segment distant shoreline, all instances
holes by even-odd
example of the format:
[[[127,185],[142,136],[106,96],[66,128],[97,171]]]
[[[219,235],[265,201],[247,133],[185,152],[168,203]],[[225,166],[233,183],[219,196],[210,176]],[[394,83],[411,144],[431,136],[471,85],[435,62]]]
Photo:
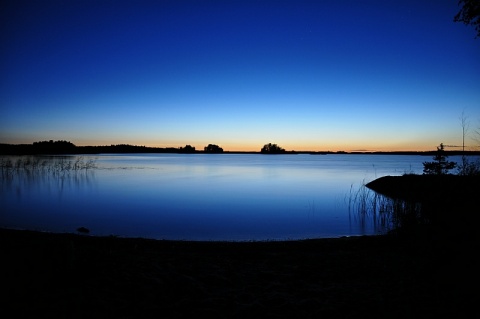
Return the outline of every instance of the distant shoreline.
[[[198,150],[179,147],[180,148],[166,147],[168,148],[151,147],[123,144],[104,146],[77,146],[69,142],[59,141],[59,142],[24,144],[10,144],[0,143],[0,155],[69,155],[92,154],[144,154],[148,153],[153,154],[169,153],[182,154],[250,154],[273,155],[295,155],[299,154],[320,155],[340,154],[355,155],[410,155],[433,156],[437,151],[434,150],[430,151],[293,151],[287,151],[276,153],[263,153],[259,151],[232,151],[210,152],[202,150]],[[459,155],[474,156],[480,155],[480,151],[460,151],[456,150],[452,151],[447,151],[444,152],[449,156]]]

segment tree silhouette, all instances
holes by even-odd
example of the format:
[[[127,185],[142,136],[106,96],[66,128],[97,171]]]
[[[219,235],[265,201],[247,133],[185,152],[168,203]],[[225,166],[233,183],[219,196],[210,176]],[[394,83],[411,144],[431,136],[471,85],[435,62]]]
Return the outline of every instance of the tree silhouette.
[[[208,146],[204,147],[204,152],[211,153],[221,153],[223,152],[223,148],[222,148],[217,145],[213,144],[209,144]]]
[[[180,147],[180,151],[186,153],[194,153],[195,151],[195,147],[190,146],[192,145],[187,145],[184,147]]]
[[[447,156],[445,154],[444,146],[442,142],[438,148],[437,146],[437,152],[434,157],[434,162],[423,162],[424,169],[423,170],[424,174],[429,175],[440,175],[447,174],[449,170],[455,168],[456,164],[455,162],[451,162],[447,161]]]
[[[466,25],[470,25],[474,26],[477,33],[476,38],[480,37],[480,0],[459,0],[458,4],[463,5],[460,11],[456,14],[454,18],[454,22],[462,22]]]
[[[34,142],[32,145],[32,151],[37,154],[42,154],[40,153],[49,154],[75,153],[76,146],[72,143],[68,141],[62,140],[55,141],[50,140],[48,141],[44,141]]]
[[[286,150],[276,144],[268,143],[263,146],[261,150],[261,153],[266,153],[273,154],[284,153],[285,151]]]

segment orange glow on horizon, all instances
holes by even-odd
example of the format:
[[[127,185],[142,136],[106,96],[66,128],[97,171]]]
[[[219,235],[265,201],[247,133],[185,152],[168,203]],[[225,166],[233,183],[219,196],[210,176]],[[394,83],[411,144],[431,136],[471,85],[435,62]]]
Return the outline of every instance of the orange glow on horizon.
[[[357,145],[352,144],[336,145],[325,145],[324,147],[316,145],[308,146],[310,145],[303,145],[303,147],[290,147],[290,145],[280,143],[270,142],[277,144],[282,147],[287,151],[308,152],[337,152],[341,151],[348,152],[384,152],[407,151],[419,152],[435,150],[435,145],[404,145],[395,147],[393,146]],[[263,146],[269,142],[261,144],[242,144],[236,143],[230,144],[214,143],[192,143],[186,142],[184,143],[175,143],[161,144],[157,143],[147,144],[137,144],[133,143],[130,145],[134,145],[158,148],[167,148],[171,147],[174,148],[183,147],[186,145],[191,145],[197,150],[201,151],[209,144],[215,144],[221,147],[226,152],[259,152]],[[131,144],[129,143],[120,143],[123,144]],[[102,144],[105,145],[112,145],[110,144]]]
[[[197,150],[201,151],[209,144],[215,144],[221,147],[225,152],[259,152],[263,146],[268,143],[273,143],[278,145],[287,151],[308,152],[337,152],[341,151],[348,152],[384,152],[407,151],[421,152],[435,150],[439,143],[430,143],[427,145],[423,140],[423,143],[394,143],[390,144],[384,143],[348,143],[344,142],[338,143],[331,142],[327,143],[297,143],[291,142],[286,144],[281,141],[271,141],[255,143],[253,142],[246,143],[236,142],[225,143],[212,141],[213,142],[177,141],[154,142],[153,140],[143,142],[137,139],[124,141],[101,139],[97,140],[89,139],[76,139],[61,138],[57,139],[53,138],[41,138],[32,140],[18,139],[10,141],[0,141],[1,143],[14,144],[31,144],[35,142],[47,140],[66,140],[71,142],[77,146],[106,146],[124,144],[157,148],[178,148],[187,145],[191,145]]]

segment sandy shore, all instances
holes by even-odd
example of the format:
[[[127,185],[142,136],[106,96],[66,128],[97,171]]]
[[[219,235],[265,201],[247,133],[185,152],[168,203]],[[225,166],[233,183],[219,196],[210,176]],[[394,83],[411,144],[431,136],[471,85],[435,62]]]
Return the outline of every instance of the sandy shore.
[[[0,229],[0,238],[2,261],[2,311],[19,318],[178,318],[182,317],[237,318],[259,317],[278,318],[408,318],[463,317],[476,301],[476,294],[470,293],[473,277],[478,268],[476,244],[459,239],[452,240],[424,234],[407,236],[393,235],[280,242],[197,242],[97,237],[73,234],[56,234]]]

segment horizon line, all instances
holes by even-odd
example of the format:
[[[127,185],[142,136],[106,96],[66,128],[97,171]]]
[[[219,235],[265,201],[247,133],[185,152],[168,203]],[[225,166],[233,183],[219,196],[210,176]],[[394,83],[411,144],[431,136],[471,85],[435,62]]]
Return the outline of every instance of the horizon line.
[[[7,146],[32,146],[38,143],[56,143],[60,142],[69,143],[78,148],[101,148],[120,147],[122,146],[127,147],[142,148],[155,150],[178,150],[180,153],[186,147],[191,147],[190,152],[209,153],[213,153],[203,150],[205,149],[196,149],[196,147],[189,144],[182,146],[152,146],[132,144],[125,143],[105,145],[78,145],[66,140],[44,140],[30,143],[19,143],[17,144],[0,142],[0,145]],[[427,153],[436,152],[436,150],[432,148],[433,149],[415,150],[393,150],[355,149],[344,150],[340,149],[336,150],[288,150],[284,149],[284,153],[346,153],[352,154],[359,153]],[[480,150],[476,150],[477,147],[465,146],[465,150],[458,149],[462,146],[456,146],[454,150],[445,150],[445,152],[480,152]],[[221,152],[226,153],[262,153],[260,148],[256,150],[224,150],[223,147]],[[218,144],[209,143],[205,147],[208,145],[216,145]]]

